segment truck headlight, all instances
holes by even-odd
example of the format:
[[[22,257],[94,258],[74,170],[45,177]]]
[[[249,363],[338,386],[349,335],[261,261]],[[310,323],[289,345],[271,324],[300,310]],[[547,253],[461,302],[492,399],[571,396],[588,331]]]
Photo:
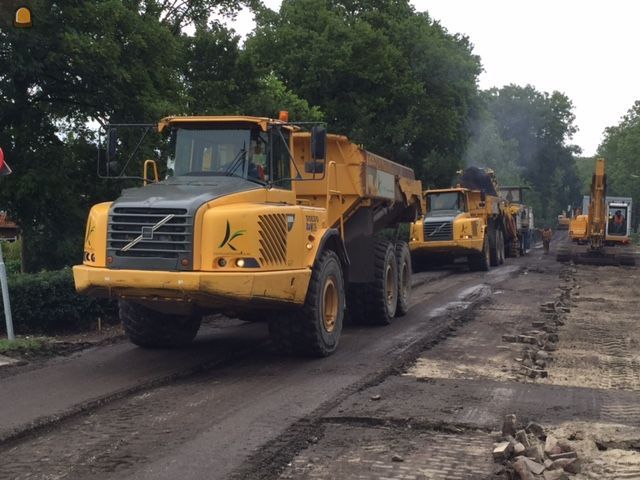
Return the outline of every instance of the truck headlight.
[[[236,267],[241,268],[259,268],[260,265],[259,265],[258,261],[254,258],[238,258],[235,262]]]

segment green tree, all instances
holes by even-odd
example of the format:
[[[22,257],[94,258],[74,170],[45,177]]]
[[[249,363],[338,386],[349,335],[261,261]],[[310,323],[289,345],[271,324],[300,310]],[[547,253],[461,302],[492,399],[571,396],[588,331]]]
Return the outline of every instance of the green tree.
[[[3,181],[0,201],[22,228],[24,258],[23,267],[28,271],[57,267],[81,260],[82,232],[89,205],[104,198],[113,198],[122,185],[106,184],[96,177],[96,138],[86,125],[113,122],[153,122],[165,114],[185,112],[185,96],[181,76],[185,59],[185,39],[181,29],[187,24],[200,25],[207,23],[210,11],[231,12],[241,4],[234,0],[187,0],[179,2],[148,0],[99,0],[91,1],[61,0],[30,0],[34,21],[34,28],[23,30],[13,29],[10,15],[0,17],[0,142],[15,173]]]
[[[450,34],[425,13],[419,13],[406,1],[357,0],[353,1],[311,0],[284,0],[278,13],[265,9],[258,13],[256,31],[247,41],[247,51],[260,72],[275,75],[289,89],[312,105],[321,108],[332,131],[345,134],[373,151],[414,167],[422,178],[433,184],[449,183],[459,166],[468,134],[468,119],[476,100],[476,82],[481,66],[467,38]]]
[[[211,115],[236,114],[277,117],[280,110],[289,110],[290,120],[307,121],[319,120],[323,117],[318,107],[311,107],[306,100],[302,99],[286,87],[284,83],[273,73],[259,73],[250,57],[239,45],[240,38],[232,31],[218,24],[197,27],[194,36],[185,38],[186,51],[183,77],[185,86],[186,104],[186,111],[191,114],[207,114]]]
[[[604,139],[598,149],[598,156],[606,159],[607,187],[609,195],[633,197],[635,203],[640,199],[640,101],[636,101],[617,125],[609,127],[605,130]],[[638,223],[637,202],[632,215],[632,223],[637,230]]]
[[[538,218],[545,223],[551,223],[557,214],[569,205],[579,203],[581,186],[575,165],[574,154],[579,153],[579,148],[569,143],[577,129],[574,124],[573,105],[567,96],[559,92],[540,92],[530,85],[524,86],[509,85],[499,89],[493,89],[488,92],[487,107],[496,122],[502,139],[515,142],[517,149],[515,163],[520,170],[523,180],[533,188],[529,198]]]

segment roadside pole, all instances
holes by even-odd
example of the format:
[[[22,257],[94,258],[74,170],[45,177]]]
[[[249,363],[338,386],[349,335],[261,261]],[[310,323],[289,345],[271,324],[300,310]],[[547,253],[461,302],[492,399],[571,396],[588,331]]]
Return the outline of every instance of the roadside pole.
[[[13,341],[15,339],[10,303],[6,270],[1,246],[3,242],[0,242],[0,278],[5,317],[7,336],[8,340]]]
[[[6,326],[7,337],[9,341],[14,341],[15,337],[11,312],[6,269],[3,257],[2,246],[0,241],[0,279]],[[5,163],[3,150],[0,147],[0,176],[10,175],[11,171],[10,167]]]

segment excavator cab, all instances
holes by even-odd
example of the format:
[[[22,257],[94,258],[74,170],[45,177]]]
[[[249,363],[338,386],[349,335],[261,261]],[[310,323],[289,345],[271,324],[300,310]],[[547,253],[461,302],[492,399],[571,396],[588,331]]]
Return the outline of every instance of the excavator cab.
[[[609,203],[608,208],[606,238],[607,243],[629,243],[629,222],[630,222],[628,205],[621,203]]]

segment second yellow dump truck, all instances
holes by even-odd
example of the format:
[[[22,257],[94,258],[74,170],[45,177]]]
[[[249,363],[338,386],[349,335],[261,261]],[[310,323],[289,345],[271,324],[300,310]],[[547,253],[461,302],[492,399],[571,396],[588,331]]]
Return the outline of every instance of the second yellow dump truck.
[[[343,136],[329,134],[318,124],[307,130],[282,120],[245,116],[171,117],[161,120],[156,129],[167,137],[170,148],[167,178],[144,187],[128,189],[115,201],[98,204],[91,209],[87,224],[83,264],[73,267],[76,289],[83,294],[118,298],[120,317],[130,340],[143,347],[181,346],[195,338],[203,315],[218,312],[267,323],[273,343],[281,352],[320,356],[330,355],[339,344],[346,307],[351,317],[382,325],[407,312],[411,282],[411,264],[408,244],[375,237],[380,230],[414,220],[421,211],[421,184],[411,169],[362,149]],[[118,141],[109,141],[110,149]]]
[[[517,229],[508,202],[499,197],[495,176],[491,170],[469,167],[461,173],[460,181],[456,187],[446,189],[428,190],[424,192],[425,205],[425,215],[412,224],[409,245],[414,263],[420,268],[433,263],[452,260],[459,257],[466,257],[470,269],[486,271],[492,266],[497,266],[503,263],[511,245],[517,238]]]

